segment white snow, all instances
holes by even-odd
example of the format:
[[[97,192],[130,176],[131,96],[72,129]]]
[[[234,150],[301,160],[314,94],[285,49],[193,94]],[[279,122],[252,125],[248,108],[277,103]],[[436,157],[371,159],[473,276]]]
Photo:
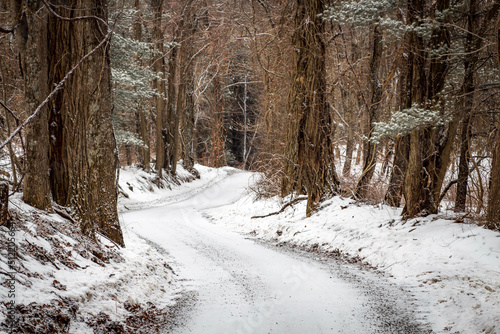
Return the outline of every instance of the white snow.
[[[166,249],[174,260],[173,265],[179,276],[188,279],[185,286],[196,291],[196,303],[189,319],[184,326],[176,329],[173,333],[311,333],[341,332],[347,327],[349,332],[369,333],[374,331],[364,316],[367,312],[365,297],[343,280],[333,276],[330,271],[317,264],[283,254],[246,239],[242,235],[208,223],[202,212],[208,208],[221,208],[225,205],[236,202],[245,191],[252,173],[238,172],[218,182],[189,198],[155,208],[125,213],[123,219],[128,228]]]
[[[305,201],[285,210],[282,214],[259,219],[251,219],[250,217],[278,211],[281,207],[282,201],[278,198],[256,201],[254,195],[250,193],[230,206],[207,210],[213,221],[229,229],[245,233],[252,233],[265,240],[284,242],[305,247],[316,245],[323,251],[338,250],[352,257],[357,257],[393,277],[396,282],[415,287],[414,291],[421,302],[420,307],[427,317],[435,332],[486,333],[500,332],[500,234],[472,224],[455,223],[452,216],[433,215],[406,221],[401,220],[400,210],[384,205],[361,205],[352,200],[335,197],[323,203],[320,210],[310,218],[305,217]]]
[[[264,276],[280,280],[287,268],[300,268],[306,277],[317,277],[318,286],[342,283],[323,276],[321,269],[299,261],[293,263],[279,256],[260,273],[255,262],[269,255],[238,235],[251,233],[261,239],[276,242],[283,242],[308,248],[317,245],[320,251],[337,251],[354,258],[358,257],[364,262],[389,275],[396,284],[408,286],[416,296],[418,309],[436,333],[500,333],[500,233],[487,230],[474,224],[456,223],[451,213],[404,221],[400,217],[400,210],[382,205],[363,205],[352,200],[336,197],[325,201],[318,212],[309,218],[305,218],[305,200],[277,215],[256,219],[250,217],[278,211],[288,199],[255,200],[254,194],[244,189],[256,179],[256,175],[227,167],[216,169],[195,165],[202,178],[186,183],[161,182],[159,187],[154,182],[154,175],[129,167],[121,170],[119,185],[128,198],[120,195],[119,207],[126,246],[121,252],[124,262],[114,261],[103,267],[73,252],[71,259],[85,270],[73,270],[61,265],[59,271],[49,263],[44,265],[32,258],[26,258],[24,264],[32,272],[41,275],[28,278],[32,285],[16,284],[16,303],[47,302],[58,295],[80,301],[80,314],[97,314],[101,309],[117,320],[127,314],[122,305],[126,300],[143,303],[151,301],[161,306],[172,305],[178,295],[187,289],[197,290],[200,307],[207,304],[212,296],[222,293],[221,283],[235,288],[226,295],[229,303],[216,310],[199,310],[200,322],[193,322],[191,329],[197,334],[197,325],[206,321],[217,327],[230,318],[212,319],[216,315],[232,312],[235,317],[249,311],[240,300],[245,293],[238,283],[239,275],[249,277],[256,285],[250,288],[256,305],[250,311],[262,325],[268,318],[262,316],[270,309],[288,307],[276,321],[289,321],[285,312],[297,313],[297,306],[283,301],[283,293],[294,288],[293,282],[285,289],[270,283]],[[28,231],[16,232],[16,243],[29,242],[50,251],[50,244],[36,233],[36,229],[28,226]],[[351,292],[336,296],[345,299],[345,321],[356,322],[348,315],[363,312],[361,303],[350,303],[364,298]],[[17,195],[12,198],[13,208],[52,220],[55,226],[62,218],[29,208]],[[53,237],[58,238],[67,250],[71,250],[76,241],[64,233],[56,233]],[[81,322],[74,322],[71,333],[86,333],[91,329]],[[137,235],[143,236],[162,245],[169,253],[161,253]],[[51,285],[54,279],[67,286],[66,292],[56,289]],[[2,250],[0,260],[1,270],[6,270],[6,252]],[[326,292],[322,301],[312,301],[327,304],[334,296]],[[176,278],[164,264],[172,264],[179,272]],[[189,173],[180,168],[178,173],[186,180],[191,179]],[[0,296],[7,296],[7,287],[0,284]],[[328,314],[324,313],[318,320],[328,325]],[[274,296],[278,302],[269,304],[267,297]],[[301,285],[314,292],[317,285]],[[240,321],[236,326],[254,326]],[[260,294],[255,294],[255,287],[262,287]],[[25,276],[17,275],[18,280],[29,280]],[[222,271],[219,256],[226,265]],[[305,329],[296,324],[297,333]],[[218,246],[212,243],[212,239],[217,240]],[[236,245],[241,251],[233,252]],[[270,322],[266,328],[273,330]],[[363,333],[363,324],[358,328]]]

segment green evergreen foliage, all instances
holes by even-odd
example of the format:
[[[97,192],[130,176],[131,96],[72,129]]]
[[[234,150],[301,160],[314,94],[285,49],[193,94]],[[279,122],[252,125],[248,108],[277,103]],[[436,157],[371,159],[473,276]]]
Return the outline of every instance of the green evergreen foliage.
[[[374,129],[370,141],[378,144],[382,138],[401,136],[408,134],[414,130],[430,126],[435,127],[441,126],[449,121],[448,117],[442,115],[438,104],[431,109],[423,108],[417,105],[414,105],[410,108],[399,111],[393,112],[389,120],[385,122],[374,122]]]
[[[358,1],[341,1],[335,6],[327,8],[320,16],[324,19],[336,24],[347,24],[353,26],[366,26],[381,21],[383,15],[389,13],[398,7],[398,1],[390,0],[362,0]]]
[[[130,7],[133,3],[126,1],[121,9],[112,16],[114,32],[111,42],[111,51],[110,49],[114,102],[114,111],[113,124],[118,145],[144,146],[144,144],[137,135],[135,130],[136,112],[142,112],[149,113],[150,107],[150,99],[158,92],[151,86],[156,74],[150,68],[154,57],[159,57],[154,52],[154,47],[152,43],[135,40],[132,36],[132,28],[137,16],[137,11]],[[149,35],[145,34],[147,40],[151,39]]]

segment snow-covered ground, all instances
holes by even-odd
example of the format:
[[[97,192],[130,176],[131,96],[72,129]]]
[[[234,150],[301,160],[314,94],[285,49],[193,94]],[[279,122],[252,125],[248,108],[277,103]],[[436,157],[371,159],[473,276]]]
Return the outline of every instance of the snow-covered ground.
[[[251,191],[240,197],[241,189],[255,181],[258,175],[239,171],[228,167],[216,169],[196,165],[201,177],[197,180],[181,168],[179,174],[185,182],[162,181],[159,186],[153,174],[145,173],[134,168],[123,168],[120,174],[121,194],[119,204],[126,248],[118,250],[103,238],[101,246],[91,245],[91,251],[84,251],[89,242],[80,238],[71,223],[54,214],[46,214],[23,204],[19,195],[12,197],[11,209],[24,223],[18,229],[15,236],[16,244],[24,252],[18,257],[22,270],[16,277],[16,304],[52,305],[54,299],[65,301],[65,314],[75,313],[71,322],[70,333],[86,333],[92,329],[88,326],[116,321],[131,333],[139,323],[137,319],[144,315],[159,316],[151,309],[168,310],[185,291],[192,288],[189,275],[201,275],[202,271],[195,268],[177,276],[171,269],[175,260],[173,256],[142,237],[140,219],[149,222],[151,215],[141,216],[141,209],[166,205],[173,207],[188,199],[209,225],[216,224],[217,231],[228,230],[279,244],[288,244],[319,252],[345,255],[346,259],[361,261],[388,275],[395,285],[408,287],[416,297],[415,306],[436,333],[500,333],[500,234],[474,225],[455,222],[452,216],[436,215],[404,222],[400,218],[400,210],[381,205],[371,206],[336,197],[323,203],[320,210],[310,218],[305,218],[305,201],[286,208],[283,213],[255,219],[250,217],[278,211],[285,202],[277,198],[257,201]],[[4,237],[0,253],[0,273],[9,271]],[[0,295],[4,301],[8,291],[6,275],[2,275],[3,283],[0,287]],[[188,220],[194,212],[188,210],[180,213]],[[171,215],[167,211],[161,213],[167,221]],[[1,312],[0,323],[5,320],[5,313]],[[169,234],[166,226],[160,233]],[[2,237],[9,231],[1,228]],[[78,311],[73,310],[70,304],[78,306]],[[138,219],[130,220],[130,214]]]
[[[171,315],[170,309],[185,289],[178,282],[168,262],[168,255],[122,226],[126,248],[120,249],[103,237],[97,243],[80,235],[78,227],[56,214],[49,214],[26,205],[21,198],[21,193],[10,197],[10,214],[16,217],[13,238],[17,251],[14,264],[17,269],[14,298],[9,297],[11,271],[8,260],[13,257],[9,249],[13,249],[8,228],[0,226],[0,272],[1,276],[0,294],[3,304],[0,310],[0,332],[6,329],[7,304],[13,300],[17,306],[16,314],[23,314],[23,319],[16,324],[35,332],[50,332],[67,331],[71,333],[88,333],[98,329],[105,332],[114,326],[123,328],[128,332],[134,333],[145,317],[149,318],[149,324],[162,321],[157,326],[165,325]],[[222,168],[218,170],[197,166],[203,177],[199,180],[179,166],[179,178],[162,180],[159,188],[155,175],[146,173],[135,168],[124,168],[119,183],[122,190],[119,202],[119,209],[147,207],[177,200],[199,191],[211,183],[225,177],[234,170]],[[142,328],[145,333],[161,328],[153,326]]]
[[[361,289],[346,273],[359,272],[359,268],[338,265],[337,261],[319,261],[320,256],[270,246],[252,238],[211,223],[205,213],[209,209],[217,210],[237,201],[245,194],[252,173],[238,171],[188,198],[158,207],[124,213],[123,220],[128,227],[146,239],[166,250],[172,258],[172,266],[179,277],[186,278],[185,287],[193,291],[190,310],[181,316],[183,324],[170,333],[239,334],[281,333],[285,334],[320,333],[385,333],[390,332],[425,333],[416,320],[415,314],[397,306],[386,298],[374,298],[374,291],[378,291],[385,280],[378,278],[369,281],[373,286],[369,289]],[[406,304],[411,297],[399,291],[390,291]],[[380,304],[389,305],[380,313]],[[369,279],[363,275],[362,281],[366,283]]]
[[[287,200],[276,198],[255,201],[255,195],[249,190],[247,195],[233,204],[211,208],[200,206],[211,221],[226,228],[276,243],[285,243],[322,252],[340,253],[351,259],[359,260],[390,276],[394,283],[411,287],[419,302],[418,307],[432,326],[433,331],[439,333],[500,333],[500,233],[488,230],[473,224],[461,223],[453,213],[449,213],[403,221],[400,216],[400,210],[383,205],[364,205],[349,199],[335,197],[323,203],[319,212],[309,218],[305,218],[305,200],[285,209],[283,213],[265,218],[252,219],[251,217],[278,211]],[[213,201],[220,197],[224,188],[211,187],[212,193],[204,200]],[[205,168],[201,174],[206,183],[216,184],[208,181],[216,170]],[[249,173],[247,184],[251,184],[259,176]],[[191,187],[195,184],[185,184]]]
[[[278,211],[284,205],[280,199],[254,200],[255,196],[251,193],[232,205],[207,211],[213,222],[225,226],[229,229],[251,234],[266,240],[300,246],[325,252],[339,252],[350,258],[358,259],[393,277],[395,283],[411,285],[422,309],[435,333],[500,333],[500,233],[484,229],[474,224],[466,224],[454,221],[453,217],[436,215],[404,221],[400,218],[400,210],[383,205],[372,206],[359,204],[352,200],[335,197],[323,203],[319,211],[310,218],[305,217],[305,200],[288,208],[283,213],[263,218],[250,218]]]

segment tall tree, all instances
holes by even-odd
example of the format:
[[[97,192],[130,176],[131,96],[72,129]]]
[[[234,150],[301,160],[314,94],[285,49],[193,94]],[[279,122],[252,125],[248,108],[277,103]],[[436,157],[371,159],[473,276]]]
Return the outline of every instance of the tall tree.
[[[480,49],[485,39],[485,35],[499,9],[500,3],[496,2],[491,6],[481,20],[478,14],[478,4],[476,0],[468,0],[468,12],[466,16],[466,36],[464,40],[464,46],[465,54],[463,58],[464,70],[464,76],[462,86],[460,90],[459,102],[462,110],[460,132],[460,149],[458,166],[457,189],[455,204],[455,211],[464,211],[466,206],[467,193],[471,153],[472,127],[475,114],[474,109],[474,102],[476,81],[475,79],[477,63],[479,59],[477,53]]]
[[[323,0],[297,0],[296,7],[293,36],[295,72],[289,95],[288,110],[290,116],[289,120],[285,151],[284,174],[282,181],[282,195],[286,195],[292,192],[307,193],[308,197],[306,214],[310,216],[316,208],[318,203],[326,195],[337,191],[339,183],[333,165],[333,147],[331,139],[332,127],[332,121],[326,96],[325,63],[325,45],[323,39],[325,24],[318,14],[323,13],[325,4]]]
[[[164,167],[165,153],[165,148],[163,136],[164,123],[165,95],[165,86],[164,75],[165,71],[164,50],[164,39],[162,31],[163,0],[151,0],[151,6],[154,13],[153,38],[155,45],[156,56],[153,65],[156,75],[154,83],[157,93],[155,96],[156,114],[156,169],[160,178],[162,175],[162,171]]]
[[[456,118],[449,125],[437,126],[429,125],[413,129],[410,135],[410,146],[408,168],[405,179],[404,190],[405,204],[403,215],[408,218],[437,212],[441,188],[448,165],[453,141],[456,132],[457,124]],[[437,109],[441,114],[444,107],[439,95],[444,86],[448,67],[447,56],[440,54],[434,55],[426,53],[424,39],[416,30],[409,34],[410,38],[409,43],[410,51],[413,55],[412,82],[411,98],[413,110],[419,113],[426,113]],[[430,9],[431,17],[434,21],[428,46],[432,50],[439,50],[447,47],[450,42],[448,29],[446,25],[446,11],[450,5],[449,0],[437,0]],[[425,12],[425,0],[408,0],[408,23],[417,26],[422,26]]]
[[[377,148],[376,144],[370,140],[374,129],[374,124],[372,124],[378,120],[378,111],[382,96],[382,87],[379,78],[379,74],[382,51],[382,36],[379,25],[375,24],[373,28],[371,39],[371,45],[372,51],[369,70],[370,74],[371,100],[368,112],[369,131],[368,138],[369,139],[365,144],[365,151],[363,155],[364,159],[363,172],[359,179],[355,189],[355,196],[358,198],[365,198],[367,195],[367,187],[374,173],[376,164]]]
[[[53,198],[59,204],[71,207],[81,222],[83,233],[92,235],[97,229],[120,245],[124,245],[117,213],[117,177],[118,159],[112,123],[112,106],[109,43],[102,43],[111,36],[106,24],[108,11],[106,0],[81,0],[70,3],[61,0],[52,2],[50,6],[53,15],[49,15],[48,26],[49,72],[48,78],[50,83],[58,83],[74,65],[95,49],[94,53],[83,61],[66,82],[64,88],[54,98],[50,106],[51,156],[51,185]],[[84,19],[75,18],[75,14],[88,17]]]
[[[137,131],[143,144],[136,149],[138,150],[139,164],[143,167],[145,171],[150,171],[150,146],[148,126],[147,111],[143,107],[141,98],[137,97],[137,104],[136,121]],[[133,27],[134,33],[134,39],[139,42],[142,42],[142,31],[140,0],[134,0],[134,7],[137,13],[136,14]]]
[[[38,164],[38,168],[27,168],[25,177],[38,183],[38,175],[49,175],[51,193],[55,202],[70,208],[80,221],[82,233],[93,236],[99,231],[120,245],[124,245],[117,213],[117,195],[116,182],[118,162],[112,123],[112,105],[110,72],[109,39],[111,35],[107,22],[107,2],[99,0],[85,0],[69,3],[63,0],[50,2],[31,1],[19,6],[20,2],[15,2],[16,13],[21,13],[21,29],[15,30],[23,65],[26,69],[24,75],[28,111],[34,114],[26,120],[32,128],[26,132],[27,140],[42,152],[42,156],[31,155],[31,164]],[[46,152],[50,153],[50,160],[45,156]],[[46,165],[50,161],[50,169]]]
[[[198,22],[196,12],[196,7],[192,6],[189,11],[186,24],[186,31],[184,40],[181,48],[180,67],[182,80],[179,89],[179,99],[184,99],[183,104],[183,110],[180,110],[181,118],[181,144],[182,148],[181,153],[184,168],[195,173],[194,167],[195,157],[194,147],[195,115],[195,82],[194,71],[196,62],[194,50],[195,40],[195,34],[198,27]],[[183,92],[184,96],[181,96],[181,91]]]
[[[497,130],[491,171],[491,179],[488,198],[487,223],[487,228],[500,230],[500,116],[498,120]],[[499,12],[495,30],[497,53],[497,63],[500,71],[500,14]]]
[[[21,61],[25,92],[25,105],[27,113],[33,113],[38,106],[47,96],[49,92],[47,67],[45,63],[48,54],[47,43],[47,28],[46,21],[49,13],[40,1],[28,1],[23,9],[19,1],[13,1],[14,12],[16,17],[21,17],[16,38]],[[48,108],[44,107],[33,121],[26,127],[26,157],[23,200],[29,204],[40,209],[51,209],[49,173],[49,135]]]
[[[193,0],[187,0],[183,9],[177,33],[180,40],[179,70],[180,70],[177,97],[176,101],[177,103],[175,114],[173,121],[173,132],[172,130],[173,139],[171,157],[171,172],[175,175],[177,166],[177,162],[182,153],[182,150],[186,148],[181,141],[188,138],[181,138],[181,132],[180,125],[183,123],[190,126],[191,122],[185,123],[187,113],[192,113],[192,110],[187,110],[188,99],[191,106],[192,89],[194,85],[192,81],[193,45],[193,37],[196,28],[195,15]],[[192,134],[187,136],[192,139]]]

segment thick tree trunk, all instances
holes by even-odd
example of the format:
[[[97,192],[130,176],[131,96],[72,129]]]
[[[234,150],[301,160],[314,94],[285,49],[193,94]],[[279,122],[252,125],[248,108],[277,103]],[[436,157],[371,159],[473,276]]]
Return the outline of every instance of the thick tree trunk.
[[[402,214],[407,218],[436,213],[438,209],[440,191],[445,173],[449,165],[452,141],[456,133],[457,122],[453,121],[447,126],[443,126],[436,129],[429,126],[425,128],[412,131],[410,135],[410,148],[408,169],[406,174],[404,191],[405,201],[405,207]],[[410,50],[413,55],[412,92],[411,104],[426,108],[437,108],[436,100],[444,85],[448,65],[445,56],[437,58],[431,58],[429,72],[425,76],[425,60],[427,56],[422,38],[412,31],[410,35]],[[424,12],[425,1],[419,0],[409,0],[408,22],[419,25]],[[449,35],[446,26],[434,27],[430,43],[433,49],[438,49],[449,42]],[[449,0],[437,0],[435,9],[442,12],[449,8]]]
[[[8,142],[7,146],[9,153],[11,167],[13,180],[13,186],[17,187],[18,183],[17,170],[16,165],[19,166],[19,162],[11,142]],[[2,114],[0,112],[0,128],[7,128],[5,133],[0,129],[0,140],[3,142],[6,138],[10,136],[11,132],[11,128],[9,118],[9,114],[7,110],[5,110],[5,117],[2,117]],[[7,104],[7,79],[6,74],[4,70],[4,66],[3,59],[0,58],[0,72],[1,76],[0,79],[2,83],[2,99],[4,104]]]
[[[325,45],[323,41],[324,23],[318,16],[324,10],[324,0],[309,1],[297,0],[294,31],[293,37],[295,73],[289,95],[288,107],[290,116],[285,150],[284,173],[282,181],[282,195],[284,196],[292,192],[307,193],[308,198],[306,215],[310,216],[315,210],[319,201],[326,195],[338,191],[339,182],[335,173],[333,161],[334,157],[334,152],[331,140],[332,122],[326,97],[325,60]]]
[[[381,101],[382,95],[382,87],[380,83],[378,74],[380,66],[380,62],[382,53],[382,36],[377,25],[373,27],[372,38],[372,54],[370,64],[370,80],[372,97],[371,98],[371,104],[368,111],[369,130],[368,137],[368,141],[366,144],[366,150],[364,154],[364,165],[362,174],[359,179],[354,192],[356,198],[361,199],[367,197],[368,184],[373,176],[375,170],[377,157],[377,145],[370,140],[375,126],[372,124],[378,120],[378,107]]]
[[[487,227],[491,229],[500,230],[500,116],[498,122],[493,157],[491,172],[491,180],[489,190],[487,217]],[[499,13],[495,29],[497,49],[497,63],[500,70],[500,13]]]
[[[48,11],[42,7],[41,2],[35,1],[29,1],[26,8],[23,12],[16,36],[17,46],[20,53],[24,82],[26,109],[27,114],[32,113],[49,94],[49,88],[47,80],[47,69],[46,60],[48,56],[47,41],[47,17]],[[26,156],[23,199],[26,203],[43,210],[51,210],[51,204],[49,174],[49,128],[47,107],[44,107],[33,121],[26,126]],[[16,1],[16,13],[21,9]]]
[[[461,91],[461,102],[463,109],[463,115],[461,121],[460,148],[460,152],[458,169],[457,188],[455,203],[455,211],[465,211],[467,194],[467,187],[469,172],[470,150],[471,125],[472,117],[472,111],[473,103],[475,58],[477,58],[472,51],[473,47],[473,41],[474,37],[472,33],[474,32],[475,28],[474,20],[476,8],[476,0],[469,0],[469,13],[467,19],[467,29],[470,33],[467,34],[465,42],[465,52],[466,54],[464,64],[464,80]]]
[[[52,145],[51,153],[52,163],[50,176],[53,196],[57,203],[70,206],[81,223],[83,233],[93,235],[96,229],[120,245],[124,245],[117,212],[117,193],[116,189],[118,158],[112,124],[112,105],[110,71],[109,46],[105,45],[82,63],[65,84],[64,89],[59,92],[52,102],[50,118]],[[49,83],[56,83],[82,58],[99,44],[105,37],[107,28],[99,21],[92,19],[69,21],[50,15],[48,20],[49,30]],[[60,16],[72,18],[76,12],[80,16],[95,16],[107,21],[107,2],[103,0],[80,0],[69,3],[65,1],[56,4],[54,8]]]
[[[487,222],[486,226],[490,229],[500,230],[500,117],[497,126],[496,141],[494,149],[491,173],[491,179],[490,183],[488,199]]]

